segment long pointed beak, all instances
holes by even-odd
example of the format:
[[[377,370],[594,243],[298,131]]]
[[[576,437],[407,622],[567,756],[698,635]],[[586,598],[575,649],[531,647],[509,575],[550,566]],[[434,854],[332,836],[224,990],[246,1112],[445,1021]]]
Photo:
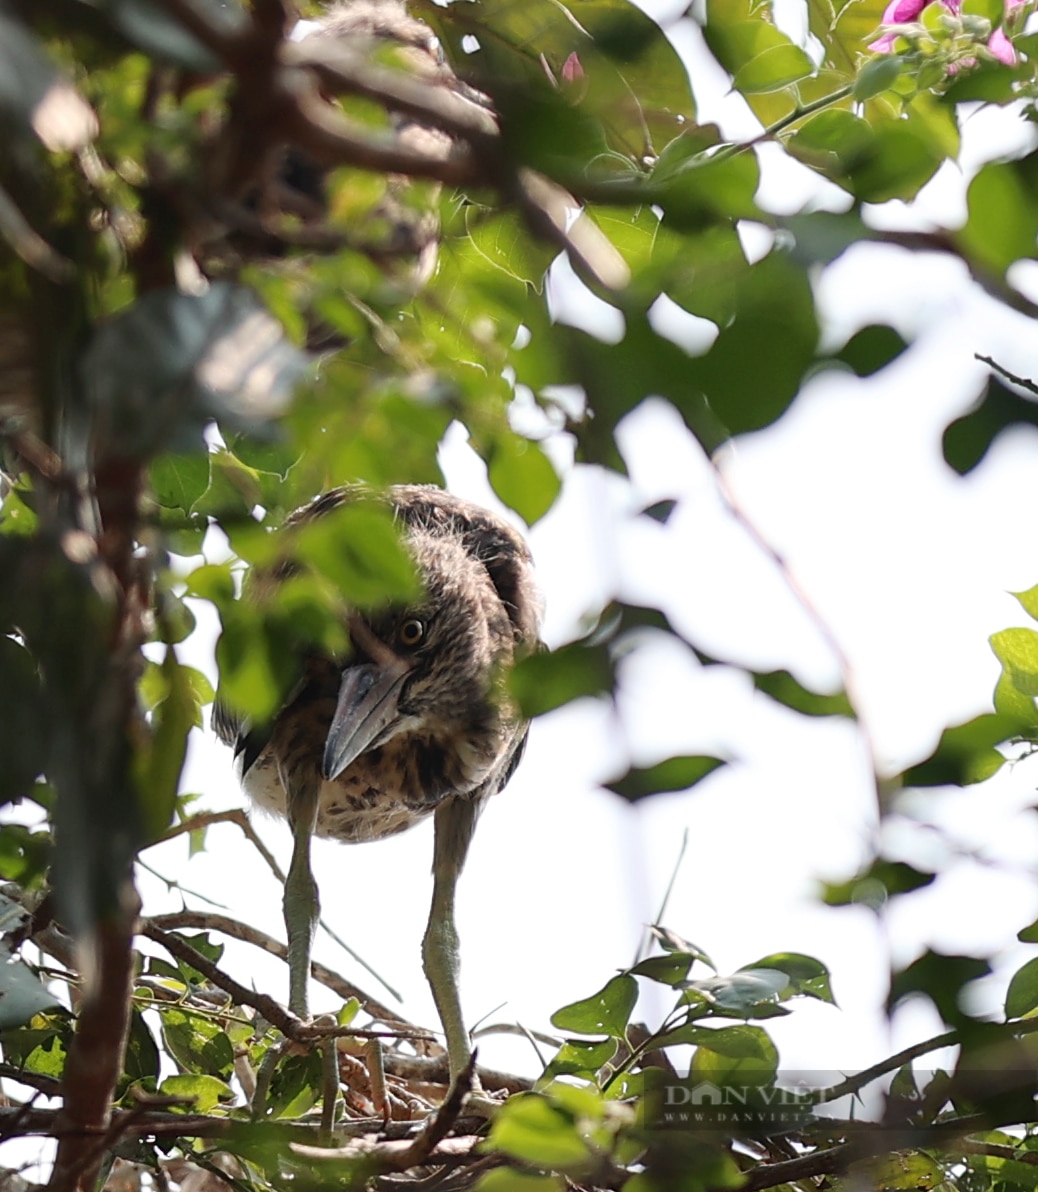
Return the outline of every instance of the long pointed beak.
[[[355,760],[368,749],[374,746],[399,717],[399,700],[403,682],[411,667],[408,661],[393,656],[380,664],[363,664],[350,667],[343,672],[336,708],[326,741],[323,762],[323,775],[328,780],[334,780]]]

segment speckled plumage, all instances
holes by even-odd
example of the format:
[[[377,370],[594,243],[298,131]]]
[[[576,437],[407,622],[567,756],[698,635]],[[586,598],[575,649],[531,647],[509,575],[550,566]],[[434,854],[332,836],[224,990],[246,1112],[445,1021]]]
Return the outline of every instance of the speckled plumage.
[[[287,702],[266,727],[243,724],[218,702],[213,722],[221,738],[236,749],[246,790],[258,805],[288,817],[296,844],[284,894],[291,981],[290,1003],[297,1014],[306,1016],[310,941],[317,914],[317,893],[309,863],[309,838],[313,833],[349,842],[373,840],[400,832],[431,813],[435,816],[433,903],[423,945],[423,961],[444,1027],[452,1076],[463,1070],[471,1053],[457,991],[458,945],[453,913],[455,888],[482,804],[507,783],[520,759],[528,728],[508,700],[503,679],[514,660],[536,647],[540,607],[527,547],[520,535],[496,515],[432,486],[391,487],[384,497],[399,525],[423,591],[411,606],[345,616],[351,648],[344,658],[312,653],[300,662],[302,674]],[[324,494],[288,518],[288,531],[369,492],[349,486]],[[299,566],[289,556],[252,579],[267,599]]]
[[[374,840],[400,832],[428,815],[447,797],[485,799],[505,785],[517,762],[527,732],[505,701],[497,679],[516,655],[535,646],[539,608],[528,549],[519,534],[494,514],[432,486],[395,486],[387,494],[425,589],[425,597],[409,609],[388,610],[370,619],[369,629],[390,650],[395,626],[416,615],[428,622],[428,636],[413,654],[415,665],[399,701],[409,729],[366,751],[333,780],[321,775],[322,759],[345,665],[369,659],[355,646],[350,658],[309,657],[296,691],[265,733],[245,728],[221,707],[213,720],[219,734],[241,759],[243,786],[259,807],[285,816],[288,812],[285,779],[319,788],[316,834],[349,842]],[[342,487],[325,494],[290,516],[289,526],[323,516],[363,490]]]

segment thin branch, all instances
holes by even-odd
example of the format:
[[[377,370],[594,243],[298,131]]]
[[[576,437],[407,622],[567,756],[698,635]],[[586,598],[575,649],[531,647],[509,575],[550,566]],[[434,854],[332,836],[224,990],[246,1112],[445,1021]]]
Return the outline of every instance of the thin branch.
[[[1016,375],[1006,369],[990,357],[976,352],[973,358],[987,365],[995,372],[1012,383],[1034,395],[1038,395],[1038,385],[1034,380]]]
[[[282,942],[255,928],[223,914],[185,910],[152,917],[146,921],[161,930],[188,928],[218,931],[227,936],[256,946],[283,961],[287,961],[287,947]],[[344,999],[356,998],[373,1018],[412,1029],[419,1029],[399,1014],[370,996],[359,987],[338,973],[315,961],[311,965],[312,977]]]
[[[229,823],[238,827],[259,853],[279,882],[284,884],[285,878],[274,857],[256,832],[244,810],[238,808],[221,811],[196,814],[169,829],[147,847],[170,841],[184,834],[202,830],[210,826],[221,823]]]
[[[155,920],[144,920],[140,926],[140,933],[165,948],[170,954],[199,971],[207,980],[230,995],[235,1004],[249,1006],[294,1042],[308,1044],[324,1038],[347,1037],[384,1037],[418,1039],[432,1039],[431,1034],[409,1024],[395,1029],[380,1032],[350,1027],[331,1026],[327,1027],[304,1022],[269,996],[247,988],[221,969],[176,935],[157,926]]]
[[[153,843],[164,843],[185,833],[203,829],[215,824],[228,823],[237,826],[256,849],[280,884],[284,885],[286,879],[276,860],[259,836],[244,810],[237,808],[218,812],[200,813],[171,828]],[[391,1021],[405,1021],[331,970],[320,970],[338,984],[331,984],[322,977],[317,978],[346,998],[355,996],[371,1007],[374,1016]],[[322,918],[318,922],[323,931],[358,964],[376,980],[398,1001],[403,1000],[399,992],[368,962],[344,941]],[[262,947],[284,960],[288,952],[269,937],[256,931],[251,938],[214,924],[214,928]],[[249,932],[254,930],[238,923],[238,930]],[[233,924],[235,920],[225,919],[224,923]]]
[[[460,93],[450,83],[456,81],[448,78],[431,81],[381,65],[338,39],[330,37],[310,37],[298,43],[286,43],[282,48],[282,61],[290,67],[309,68],[317,72],[326,91],[357,94],[375,100],[389,109],[407,113],[422,122],[464,139],[483,139],[492,143],[500,136],[497,119],[489,108]]]

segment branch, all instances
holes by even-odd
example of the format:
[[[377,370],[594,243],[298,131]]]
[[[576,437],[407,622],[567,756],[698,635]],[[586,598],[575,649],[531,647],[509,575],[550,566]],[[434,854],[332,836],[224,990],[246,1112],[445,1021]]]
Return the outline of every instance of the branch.
[[[75,1187],[91,1187],[103,1154],[97,1147],[97,1136],[107,1136],[111,1118],[111,1099],[122,1071],[125,1044],[129,1027],[134,960],[132,927],[134,916],[127,908],[120,908],[106,921],[99,922],[93,947],[97,975],[87,983],[73,1043],[70,1047],[62,1079],[63,1106],[60,1112],[62,1124],[68,1127],[59,1148],[48,1188],[53,1192],[64,1192]]]
[[[428,1039],[432,1036],[419,1028],[407,1026],[390,1031],[380,1032],[347,1027],[325,1027],[304,1022],[268,995],[248,989],[177,936],[158,927],[155,920],[144,920],[140,926],[140,933],[160,945],[176,958],[196,969],[211,983],[229,994],[235,1003],[251,1007],[293,1042],[308,1044],[323,1038],[356,1036]]]
[[[287,961],[287,946],[278,940],[259,930],[223,914],[185,910],[149,918],[145,922],[161,931],[184,928],[218,931],[230,937],[256,946],[283,961]],[[317,962],[311,962],[312,977],[344,999],[356,998],[374,1019],[417,1031],[418,1027],[370,996],[357,986],[333,970]]]
[[[468,140],[479,139],[495,143],[499,136],[498,122],[489,108],[460,93],[450,85],[450,77],[431,81],[380,65],[368,56],[352,49],[340,39],[329,37],[310,37],[299,43],[286,43],[282,48],[281,61],[290,67],[313,69],[328,92],[357,94],[375,100],[389,109],[407,113],[423,123]]]

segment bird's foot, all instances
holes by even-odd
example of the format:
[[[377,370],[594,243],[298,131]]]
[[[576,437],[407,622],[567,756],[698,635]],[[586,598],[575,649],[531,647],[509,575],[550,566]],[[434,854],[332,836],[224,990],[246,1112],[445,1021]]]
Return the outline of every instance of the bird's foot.
[[[492,1120],[507,1098],[507,1094],[502,1095],[500,1099],[480,1088],[475,1088],[465,1098],[462,1110],[463,1115]]]

